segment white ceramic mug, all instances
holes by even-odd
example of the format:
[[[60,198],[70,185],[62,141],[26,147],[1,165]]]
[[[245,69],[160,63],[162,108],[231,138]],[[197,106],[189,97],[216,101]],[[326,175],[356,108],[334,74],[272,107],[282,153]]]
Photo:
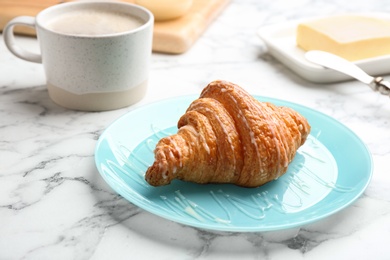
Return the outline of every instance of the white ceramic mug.
[[[89,111],[99,111],[115,109],[128,106],[142,99],[146,92],[152,48],[152,40],[154,19],[152,13],[145,8],[132,4],[116,2],[74,2],[55,5],[40,12],[36,17],[22,16],[14,18],[5,26],[3,35],[6,45],[11,52],[18,57],[32,62],[43,63],[47,80],[47,86],[50,97],[56,103],[66,108]],[[35,54],[18,46],[15,41],[13,29],[16,25],[29,26],[36,29],[41,54]],[[61,24],[66,21],[74,22],[69,24]],[[140,23],[134,25],[129,23]]]

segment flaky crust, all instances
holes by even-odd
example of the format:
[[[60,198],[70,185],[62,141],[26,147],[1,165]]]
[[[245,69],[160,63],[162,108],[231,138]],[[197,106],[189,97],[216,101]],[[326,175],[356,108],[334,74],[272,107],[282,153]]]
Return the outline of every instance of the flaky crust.
[[[145,176],[146,181],[153,186],[159,186],[169,184],[174,178],[198,183],[230,183],[246,187],[257,187],[277,178],[286,172],[289,164],[293,159],[297,150],[305,141],[310,131],[310,126],[305,118],[295,111],[286,107],[278,107],[270,103],[258,101],[237,85],[224,81],[213,81],[202,92],[199,98],[192,102],[186,112],[179,120],[177,134],[163,138],[157,143],[155,151],[155,161],[148,169]]]

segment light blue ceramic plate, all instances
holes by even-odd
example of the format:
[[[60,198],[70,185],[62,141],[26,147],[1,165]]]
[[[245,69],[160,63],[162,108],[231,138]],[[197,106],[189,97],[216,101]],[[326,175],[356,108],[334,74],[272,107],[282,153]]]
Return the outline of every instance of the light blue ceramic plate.
[[[96,165],[103,178],[115,191],[132,203],[150,212],[167,219],[191,226],[212,230],[246,232],[279,230],[301,226],[319,220],[345,208],[358,198],[366,188],[372,176],[372,162],[370,154],[360,139],[351,131],[337,121],[321,113],[302,106],[284,101],[262,97],[255,97],[262,101],[268,101],[280,106],[288,106],[298,111],[307,118],[312,128],[311,134],[306,142],[298,151],[286,174],[276,180],[258,188],[245,188],[227,184],[200,185],[176,180],[169,185],[161,187],[151,187],[144,179],[144,174],[147,168],[153,161],[153,151],[156,143],[161,137],[177,132],[176,123],[195,96],[187,96],[158,102],[136,109],[121,117],[105,130],[98,142],[95,154]]]

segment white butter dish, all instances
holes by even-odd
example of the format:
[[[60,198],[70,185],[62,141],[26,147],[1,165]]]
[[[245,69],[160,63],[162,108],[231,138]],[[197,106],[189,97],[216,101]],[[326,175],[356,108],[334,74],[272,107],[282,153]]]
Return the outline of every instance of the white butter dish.
[[[334,71],[312,63],[306,60],[304,56],[305,51],[300,48],[296,45],[296,28],[299,23],[320,18],[318,17],[302,20],[290,21],[285,23],[265,26],[260,28],[257,32],[259,36],[264,42],[268,48],[268,52],[286,66],[302,77],[310,81],[320,83],[328,83],[349,80],[352,78],[339,72]],[[390,55],[377,57],[353,62],[369,74],[374,76],[383,75],[390,73]],[[359,15],[365,15],[390,20],[390,16],[383,13],[372,13],[368,14],[356,14]]]

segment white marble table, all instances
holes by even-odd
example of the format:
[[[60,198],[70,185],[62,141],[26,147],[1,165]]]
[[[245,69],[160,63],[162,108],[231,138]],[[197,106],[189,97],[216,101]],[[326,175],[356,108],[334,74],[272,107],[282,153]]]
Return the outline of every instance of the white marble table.
[[[45,88],[45,77],[41,65],[25,62],[11,55],[6,49],[1,38],[0,47],[0,259],[390,259],[390,122],[390,99],[372,91],[366,86],[354,81],[323,85],[308,82],[298,77],[266,52],[265,46],[256,35],[256,31],[261,25],[278,23],[305,17],[345,12],[390,11],[390,1],[340,1],[278,0],[274,1],[234,0],[188,52],[182,55],[170,55],[154,54],[148,94],[142,101],[132,107],[109,112],[89,113],[66,110],[52,103]],[[241,85],[253,94],[288,100],[313,108],[335,118],[355,132],[367,145],[373,156],[374,170],[373,179],[361,198],[344,210],[318,222],[295,229],[263,233],[240,233],[207,231],[178,224],[153,215],[133,205],[119,196],[103,181],[94,164],[94,151],[97,140],[104,129],[117,118],[135,108],[160,99],[188,94],[198,94],[207,83],[216,79],[225,79]],[[28,38],[19,38],[23,45],[37,48],[36,40]]]

